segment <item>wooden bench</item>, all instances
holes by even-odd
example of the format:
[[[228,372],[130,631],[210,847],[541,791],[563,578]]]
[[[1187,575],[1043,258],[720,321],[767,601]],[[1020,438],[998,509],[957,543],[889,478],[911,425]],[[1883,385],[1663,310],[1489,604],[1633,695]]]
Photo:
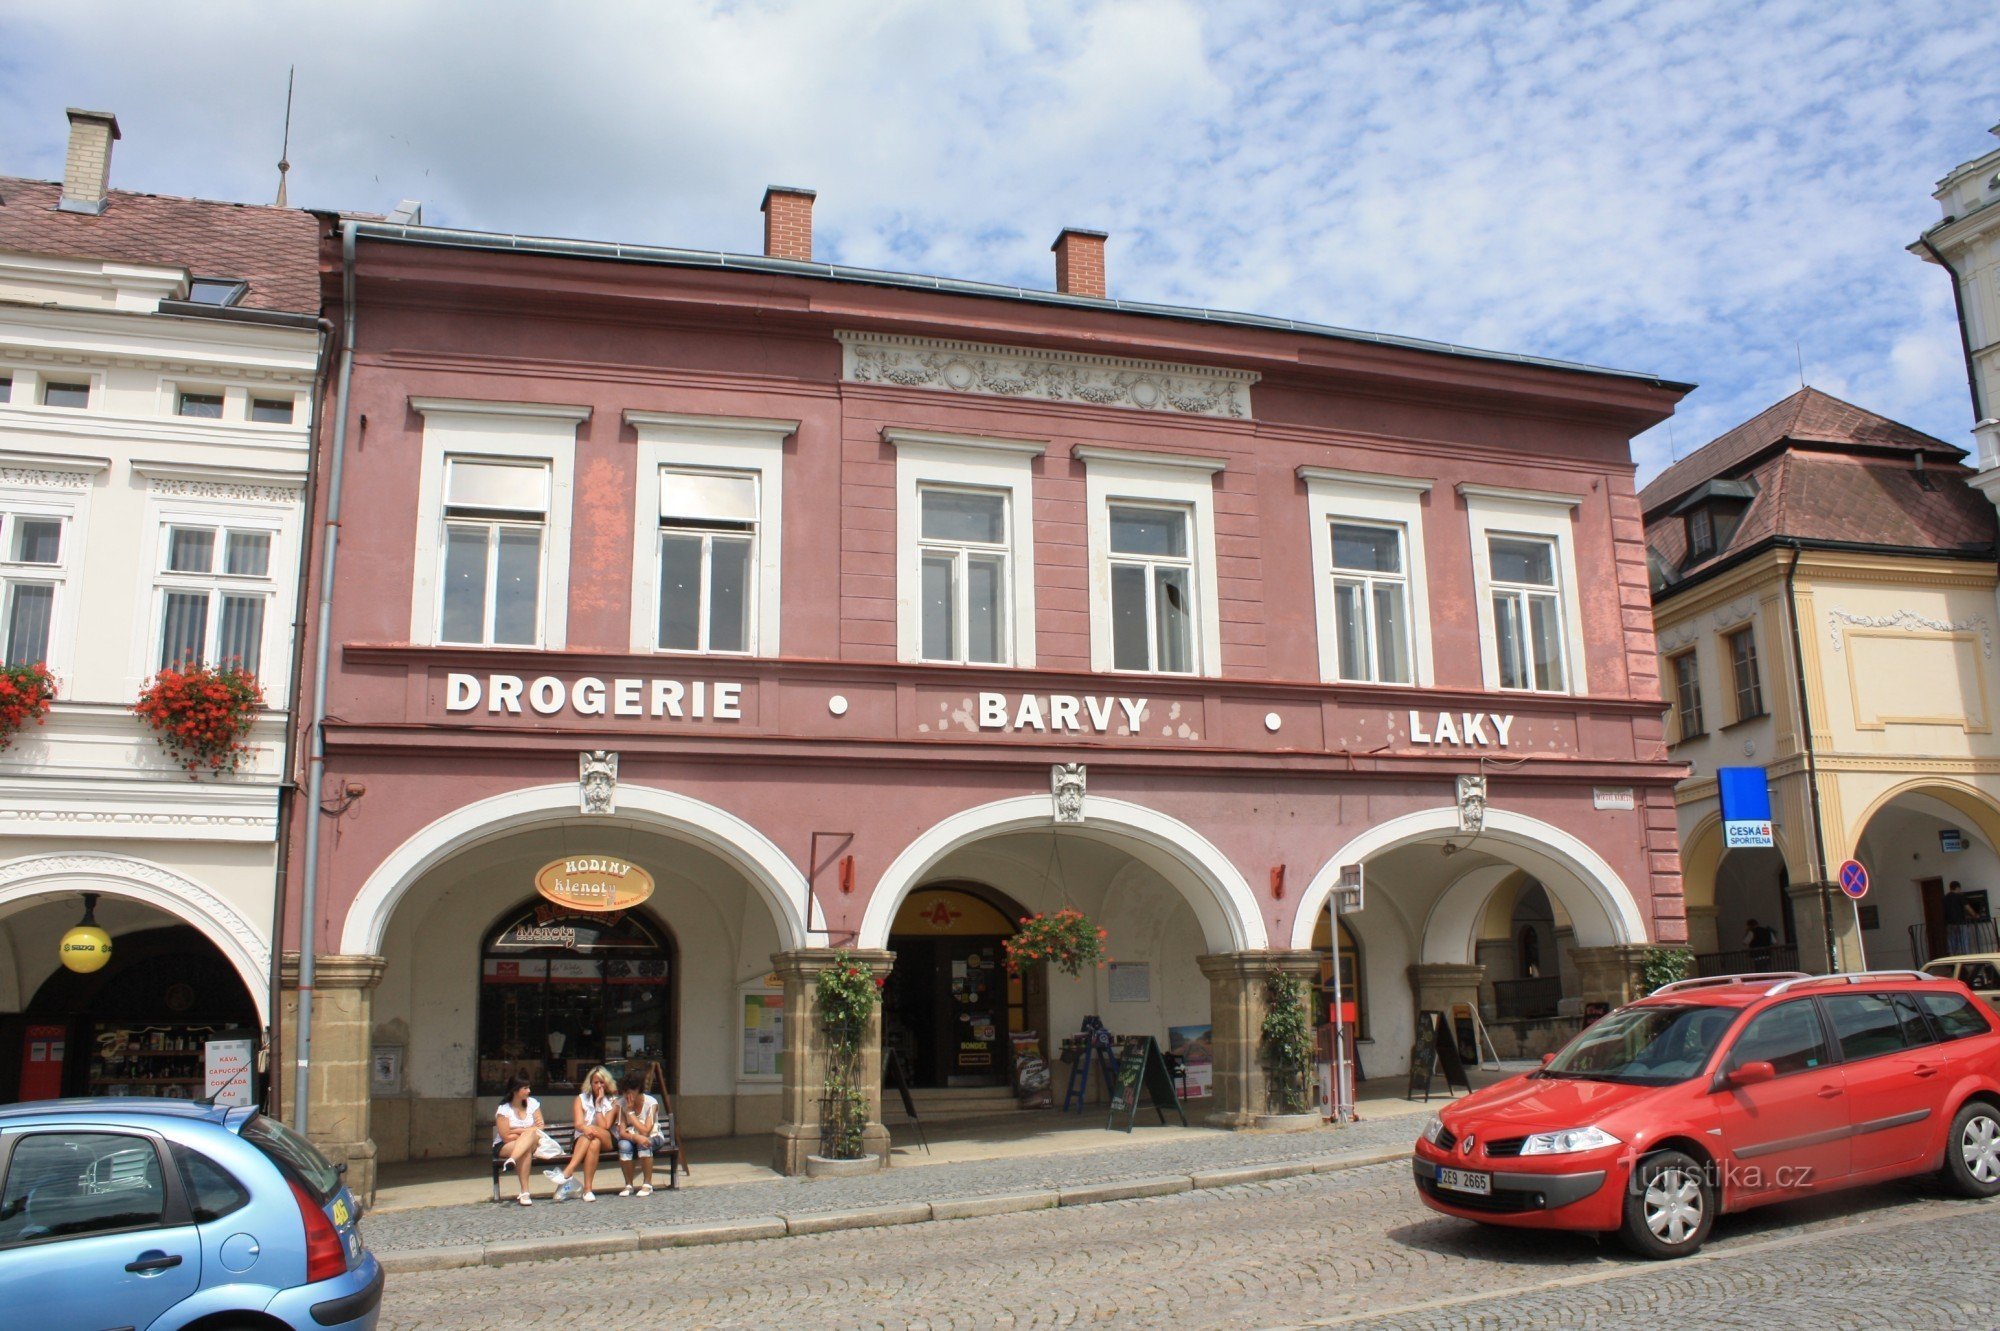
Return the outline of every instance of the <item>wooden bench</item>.
[[[678,1174],[688,1172],[683,1149],[679,1143],[673,1111],[663,1105],[657,1125],[666,1138],[666,1145],[654,1152],[655,1161],[666,1160],[669,1177],[666,1190],[678,1190]],[[543,1129],[561,1146],[561,1159],[533,1161],[533,1169],[538,1172],[553,1165],[559,1167],[567,1163],[575,1147],[577,1130],[570,1124],[550,1124]],[[492,1202],[501,1202],[501,1180],[510,1168],[499,1143],[495,1143],[491,1150]],[[600,1168],[617,1169],[616,1151],[600,1158]]]

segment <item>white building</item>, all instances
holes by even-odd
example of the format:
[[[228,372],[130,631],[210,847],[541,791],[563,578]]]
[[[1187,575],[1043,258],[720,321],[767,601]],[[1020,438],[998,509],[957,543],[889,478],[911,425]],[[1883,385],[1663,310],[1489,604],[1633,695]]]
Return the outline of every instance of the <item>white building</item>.
[[[1945,267],[1951,277],[1972,395],[1976,473],[1970,482],[2000,504],[2000,147],[1955,168],[1940,181],[1934,193],[1944,217],[1909,248],[1915,255]],[[2000,138],[2000,125],[1989,131]]]
[[[319,361],[317,223],[309,212],[130,193],[107,187],[117,123],[111,115],[73,110],[65,178],[59,183],[0,177],[0,650],[8,665],[46,661],[60,692],[44,724],[26,726],[0,754],[0,1100],[64,1093],[198,1094],[200,1040],[222,1030],[259,1031],[268,1024],[280,818],[314,380]],[[131,706],[156,670],[190,659],[238,659],[261,678],[267,701],[241,771],[193,778],[170,759]],[[115,937],[112,961],[93,975],[72,974],[57,966],[57,939],[82,916],[85,893],[99,894],[97,921]]]

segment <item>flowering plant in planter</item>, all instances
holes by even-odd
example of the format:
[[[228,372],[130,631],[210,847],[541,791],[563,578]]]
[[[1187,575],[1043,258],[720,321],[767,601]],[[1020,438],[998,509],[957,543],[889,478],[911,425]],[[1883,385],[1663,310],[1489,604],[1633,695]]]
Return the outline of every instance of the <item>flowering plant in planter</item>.
[[[218,772],[238,770],[251,749],[245,740],[264,701],[263,690],[255,675],[230,662],[215,667],[191,662],[179,667],[160,670],[144,687],[132,710],[153,727],[161,747],[194,778],[202,769]]]
[[[821,1106],[820,1155],[829,1159],[852,1160],[861,1158],[868,1103],[863,1077],[863,1044],[868,1022],[879,1002],[880,980],[844,950],[837,952],[828,966],[817,975],[815,986],[820,1021],[826,1044],[826,1077]]]
[[[43,663],[0,667],[0,750],[9,747],[16,733],[31,721],[40,725],[57,693],[56,679]]]
[[[1047,961],[1074,977],[1086,966],[1102,967],[1108,959],[1104,947],[1106,931],[1093,925],[1079,910],[1064,908],[1052,914],[1040,914],[1023,918],[1015,934],[1002,941],[1009,973],[1019,974],[1025,965]]]
[[[1313,1106],[1310,1084],[1314,1055],[1313,1034],[1307,987],[1300,977],[1275,971],[1267,978],[1266,1009],[1260,1032],[1270,1100],[1279,1114],[1309,1113]]]

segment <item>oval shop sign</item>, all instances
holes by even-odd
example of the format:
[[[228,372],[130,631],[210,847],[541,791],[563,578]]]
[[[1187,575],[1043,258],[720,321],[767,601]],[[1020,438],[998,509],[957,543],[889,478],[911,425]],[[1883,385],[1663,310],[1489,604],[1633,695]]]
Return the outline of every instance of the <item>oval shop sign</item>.
[[[564,857],[544,865],[535,875],[535,886],[540,895],[554,903],[581,911],[610,912],[626,910],[647,901],[654,891],[654,881],[648,872],[627,860],[606,856],[578,855]]]

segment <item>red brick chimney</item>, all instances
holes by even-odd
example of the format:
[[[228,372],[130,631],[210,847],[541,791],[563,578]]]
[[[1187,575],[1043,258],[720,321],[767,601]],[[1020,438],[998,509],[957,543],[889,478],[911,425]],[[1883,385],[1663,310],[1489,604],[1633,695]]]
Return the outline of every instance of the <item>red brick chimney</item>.
[[[810,262],[813,257],[812,212],[816,192],[812,190],[771,185],[766,191],[761,206],[764,217],[764,253],[768,257]]]
[[[1101,298],[1107,297],[1105,250],[1107,232],[1065,227],[1051,247],[1056,256],[1056,286],[1059,293]]]

